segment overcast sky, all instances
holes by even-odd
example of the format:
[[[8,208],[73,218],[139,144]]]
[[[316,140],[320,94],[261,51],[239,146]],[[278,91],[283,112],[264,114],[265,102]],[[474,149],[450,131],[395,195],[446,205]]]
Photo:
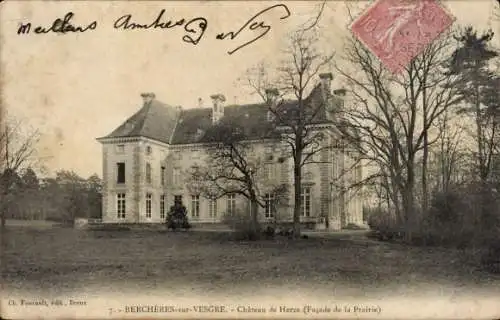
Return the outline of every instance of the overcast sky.
[[[70,169],[86,177],[95,172],[101,175],[101,148],[94,138],[106,135],[141,107],[140,92],[154,92],[159,100],[172,105],[180,105],[184,108],[196,107],[200,96],[207,104],[212,93],[224,93],[229,103],[253,102],[257,98],[248,95],[235,81],[248,68],[264,59],[278,60],[285,35],[314,14],[318,4],[313,2],[159,2],[155,1],[138,3],[111,1],[46,2],[13,1],[0,4],[1,27],[2,104],[10,115],[22,119],[42,132],[39,152],[49,170]],[[161,30],[118,30],[113,27],[114,22],[123,15],[132,14],[132,21],[143,24],[153,22],[162,9],[166,10],[162,21],[205,17],[208,26],[197,46],[181,40],[185,33],[183,27]],[[339,50],[342,46],[342,39],[349,34],[347,27],[349,22],[344,1],[330,1],[327,6],[320,25],[327,50]],[[273,27],[264,37],[230,55],[226,53],[251,39],[251,33],[241,34],[239,39],[222,41],[214,39],[219,32],[236,31],[259,11],[279,3],[286,4],[291,14],[288,19],[279,20],[286,12],[282,6],[272,9],[262,16]],[[498,23],[488,25],[494,0],[474,0],[470,1],[448,1],[444,3],[460,24],[472,24],[481,29],[489,27],[498,28]],[[71,20],[73,25],[86,26],[97,20],[97,28],[82,33],[36,35],[32,30],[39,25],[48,28],[56,18],[63,18],[68,11],[75,13]],[[354,15],[358,15],[370,2],[350,2]],[[31,34],[17,35],[19,24],[32,22]]]

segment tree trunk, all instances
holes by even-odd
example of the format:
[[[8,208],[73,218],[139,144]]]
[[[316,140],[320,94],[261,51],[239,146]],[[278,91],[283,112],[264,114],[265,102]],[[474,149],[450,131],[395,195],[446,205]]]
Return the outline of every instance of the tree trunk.
[[[294,237],[300,237],[301,229],[300,221],[302,200],[301,195],[301,169],[300,165],[294,164],[294,201],[293,224],[293,231]]]
[[[259,207],[256,199],[252,199],[250,204],[251,208],[250,207],[251,212],[252,230],[252,231],[256,237],[257,236],[259,232],[258,210]]]
[[[429,203],[428,198],[429,194],[428,192],[427,173],[428,151],[429,151],[427,129],[424,134],[423,148],[422,169],[421,175],[422,183],[422,211],[425,212],[428,210]]]
[[[403,201],[404,218],[405,226],[404,224],[405,238],[406,243],[411,243],[412,239],[412,234],[415,226],[414,225],[416,221],[415,211],[414,194],[414,173],[411,161],[408,165],[407,180],[405,186],[403,190]]]
[[[423,147],[422,170],[421,174],[422,184],[422,211],[425,212],[428,210],[428,199],[429,193],[428,195],[427,173],[428,157],[429,149],[428,134],[428,130],[426,127],[428,123],[427,96],[426,88],[427,84],[426,82],[427,76],[427,72],[424,75],[424,86],[422,95],[423,117],[424,128],[423,137]]]

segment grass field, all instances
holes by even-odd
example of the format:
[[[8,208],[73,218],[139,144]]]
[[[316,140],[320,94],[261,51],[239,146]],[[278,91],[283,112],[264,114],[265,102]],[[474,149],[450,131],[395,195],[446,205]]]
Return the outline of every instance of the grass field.
[[[255,242],[238,242],[228,240],[228,235],[221,232],[110,231],[91,231],[66,228],[40,228],[8,227],[2,234],[2,280],[4,292],[39,292],[56,295],[71,293],[90,294],[104,290],[125,293],[174,291],[176,295],[202,294],[258,294],[275,290],[288,292],[307,289],[314,294],[328,292],[330,296],[375,298],[382,294],[400,296],[437,294],[451,296],[467,295],[474,290],[498,295],[500,291],[500,277],[491,275],[479,270],[463,251],[432,248],[418,248],[367,240],[359,235],[354,237],[342,234],[330,238],[320,237],[290,241],[286,239]]]

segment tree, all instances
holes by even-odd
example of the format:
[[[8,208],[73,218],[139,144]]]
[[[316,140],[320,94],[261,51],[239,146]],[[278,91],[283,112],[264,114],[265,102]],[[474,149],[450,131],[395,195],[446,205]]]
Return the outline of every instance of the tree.
[[[13,203],[10,200],[14,189],[14,182],[13,177],[18,176],[18,172],[22,169],[31,165],[37,160],[35,155],[36,151],[36,144],[39,139],[39,131],[28,128],[25,123],[10,118],[6,123],[4,129],[0,134],[0,172],[2,176],[0,187],[1,217],[1,226],[4,227],[6,220],[6,213],[9,209],[9,205]]]
[[[58,208],[61,212],[59,212],[60,216],[60,219],[66,222],[72,222],[77,217],[87,217],[88,215],[89,205],[86,190],[86,180],[78,175],[74,172],[65,170],[61,170],[56,173],[55,183],[56,181],[58,188],[58,192],[57,196],[62,198],[63,200],[62,206]]]
[[[29,166],[24,172],[21,177],[22,184],[18,194],[17,195],[16,200],[18,203],[20,208],[21,214],[18,218],[31,219],[41,219],[40,187],[38,178],[34,170]]]
[[[244,83],[248,86],[264,100],[269,103],[269,112],[273,113],[275,126],[281,133],[281,142],[287,146],[289,155],[293,161],[293,177],[294,187],[293,194],[294,204],[293,217],[295,238],[300,236],[300,221],[302,202],[302,178],[304,166],[318,162],[315,158],[327,149],[331,149],[334,145],[327,143],[331,137],[327,136],[324,131],[317,130],[314,125],[318,123],[318,119],[325,110],[325,102],[331,101],[331,93],[327,92],[333,76],[329,73],[320,73],[330,65],[334,55],[333,51],[323,55],[319,35],[319,24],[325,5],[323,1],[316,15],[290,34],[283,51],[281,60],[276,68],[271,68],[269,63],[262,63],[248,70],[244,78]],[[325,98],[317,101],[310,99],[312,91],[317,87],[317,79],[319,75],[322,79]]]
[[[94,218],[102,218],[102,181],[97,174],[93,174],[87,179],[86,184],[87,199],[89,211],[89,217]]]
[[[458,42],[458,46],[452,54],[452,60],[451,73],[458,75],[458,79],[454,84],[465,98],[464,102],[465,106],[459,110],[459,113],[468,115],[474,120],[475,132],[473,136],[476,142],[476,169],[479,180],[485,186],[491,175],[493,157],[499,147],[498,133],[500,129],[500,122],[499,91],[500,77],[491,70],[490,60],[498,56],[498,52],[488,47],[495,34],[490,30],[480,35],[470,26],[460,31],[455,37]]]
[[[22,176],[23,186],[25,189],[32,190],[38,190],[39,188],[39,181],[37,176],[34,170],[30,167],[28,167]]]
[[[461,138],[463,138],[464,132],[463,128],[459,125],[450,123],[450,112],[445,112],[438,120],[436,126],[439,132],[436,150],[433,151],[433,157],[437,163],[435,165],[437,171],[434,176],[437,178],[435,189],[447,193],[452,184],[459,184],[464,182],[465,178],[464,174],[468,164],[466,160],[465,149],[466,148],[460,147]]]
[[[179,228],[182,228],[186,230],[191,228],[188,220],[186,207],[182,203],[181,201],[175,201],[174,205],[170,209],[167,215],[166,224],[167,222],[167,228],[171,229],[174,231]]]
[[[436,135],[432,135],[432,128],[439,117],[451,107],[460,102],[463,98],[459,91],[452,86],[456,77],[446,73],[451,49],[450,37],[444,37],[427,46],[398,76],[390,73],[359,40],[349,39],[342,64],[337,64],[336,69],[343,77],[347,84],[351,103],[343,112],[343,126],[339,126],[343,131],[344,136],[351,136],[355,133],[360,142],[357,146],[361,155],[368,161],[367,165],[373,165],[380,174],[387,175],[391,200],[394,206],[397,223],[405,228],[406,240],[411,241],[411,231],[416,221],[417,210],[415,200],[416,174],[415,167],[417,156],[423,152],[422,178],[423,194],[427,198],[426,168],[428,147],[437,140]],[[424,209],[427,205],[427,200],[424,200]]]
[[[259,180],[259,174],[264,165],[255,144],[251,139],[245,127],[230,119],[225,121],[221,121],[206,132],[204,138],[206,157],[204,166],[193,166],[189,172],[188,181],[189,188],[195,193],[204,195],[206,198],[214,200],[230,194],[238,194],[249,200],[250,204],[251,226],[251,237],[257,236],[259,230],[258,213],[258,208],[264,206],[264,200],[260,190],[262,184]],[[263,122],[259,130],[261,140],[268,138],[272,143],[279,141],[273,127]],[[270,192],[275,194],[282,192],[283,186],[279,184],[272,187]]]

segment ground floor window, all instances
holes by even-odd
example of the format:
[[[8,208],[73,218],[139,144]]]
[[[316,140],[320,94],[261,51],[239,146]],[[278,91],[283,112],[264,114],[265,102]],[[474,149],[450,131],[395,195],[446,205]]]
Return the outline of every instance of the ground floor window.
[[[160,219],[165,219],[165,195],[161,195],[160,198]]]
[[[117,196],[117,218],[120,219],[124,219],[126,215],[126,202],[125,193],[118,193]]]
[[[276,211],[275,204],[275,196],[272,194],[265,194],[264,200],[265,204],[265,217],[268,218],[273,218],[275,215],[275,209]]]
[[[301,190],[301,215],[305,217],[309,217],[311,212],[311,187],[303,187]]]
[[[200,201],[200,196],[198,195],[192,195],[191,198],[191,213],[192,217],[199,217],[200,206],[199,199]]]
[[[209,216],[212,217],[216,217],[217,215],[217,200],[215,199],[210,199],[209,204]]]
[[[227,214],[232,215],[236,214],[235,213],[236,207],[236,195],[234,194],[230,194],[228,195],[227,196],[227,202],[226,204]]]
[[[151,218],[152,214],[152,195],[151,193],[147,193],[146,196],[146,218]]]

